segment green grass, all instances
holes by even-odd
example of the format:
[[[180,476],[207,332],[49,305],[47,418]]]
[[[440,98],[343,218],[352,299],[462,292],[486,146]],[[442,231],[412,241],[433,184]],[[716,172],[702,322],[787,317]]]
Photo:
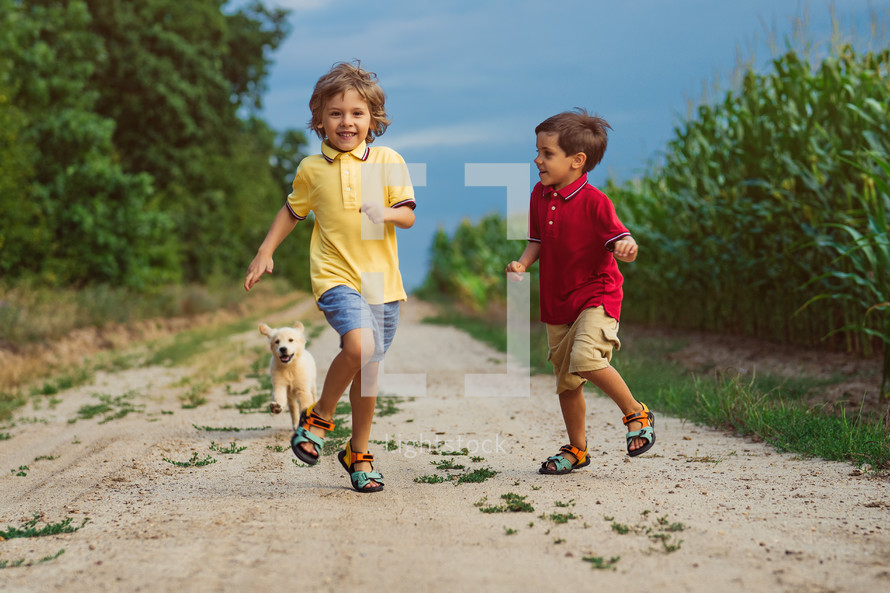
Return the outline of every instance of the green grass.
[[[890,435],[879,418],[860,413],[850,417],[843,409],[836,413],[830,407],[810,407],[801,396],[813,387],[826,384],[827,380],[815,381],[809,378],[787,379],[768,375],[696,377],[675,363],[668,361],[666,355],[684,347],[680,341],[663,338],[636,338],[632,348],[615,354],[613,364],[640,400],[645,402],[656,414],[660,412],[691,420],[695,423],[724,429],[740,435],[764,440],[781,451],[868,466],[876,470],[890,470]],[[546,336],[534,330],[541,323],[532,323],[531,368],[549,368],[545,353],[543,361],[538,353],[546,351]],[[460,330],[468,326],[453,313],[447,318],[454,320]],[[475,316],[469,327],[490,321]]]

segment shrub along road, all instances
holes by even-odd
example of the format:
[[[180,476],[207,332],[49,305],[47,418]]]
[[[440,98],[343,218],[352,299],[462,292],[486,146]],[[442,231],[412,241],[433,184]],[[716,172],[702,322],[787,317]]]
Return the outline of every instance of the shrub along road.
[[[613,404],[601,396],[588,398],[588,425],[593,462],[588,468],[566,476],[540,476],[536,468],[565,441],[551,377],[533,377],[530,397],[464,397],[466,373],[505,373],[505,357],[452,328],[420,324],[428,306],[411,300],[387,360],[387,374],[406,374],[417,385],[411,398],[381,397],[372,436],[377,468],[385,475],[386,490],[373,496],[355,493],[332,452],[313,468],[295,465],[288,444],[290,429],[287,414],[271,416],[262,411],[268,388],[250,369],[265,367],[265,341],[254,329],[216,338],[211,354],[182,366],[150,366],[99,374],[93,383],[58,394],[56,405],[20,409],[13,423],[0,430],[0,536],[0,591],[39,592],[283,590],[298,585],[310,591],[379,590],[398,592],[430,591],[607,590],[625,587],[666,591],[840,591],[883,590],[890,586],[890,484],[886,479],[862,474],[850,465],[778,453],[770,447],[658,414],[653,452],[631,460],[624,453],[624,428]],[[320,328],[322,322],[310,301],[261,321],[280,326],[299,318]],[[325,329],[310,344],[322,376],[337,349],[337,338]],[[66,523],[72,532],[38,537],[17,536],[31,521],[33,531]],[[198,402],[199,385],[210,385],[205,404],[185,410],[181,402]]]

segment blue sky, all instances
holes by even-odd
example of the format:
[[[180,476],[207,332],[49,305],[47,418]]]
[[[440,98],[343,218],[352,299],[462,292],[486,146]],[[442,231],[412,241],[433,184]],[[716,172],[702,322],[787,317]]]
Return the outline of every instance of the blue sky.
[[[623,182],[647,170],[692,104],[721,96],[732,86],[732,74],[742,61],[764,70],[772,57],[771,44],[783,48],[799,19],[806,19],[806,37],[823,45],[832,36],[832,7],[845,39],[856,31],[860,49],[870,43],[887,43],[890,0],[811,0],[662,0],[448,1],[398,0],[378,3],[319,0],[266,0],[266,5],[291,8],[292,33],[275,54],[262,116],[276,129],[304,128],[309,118],[308,101],[316,80],[336,62],[360,59],[366,68],[376,72],[387,96],[387,109],[394,123],[376,143],[397,149],[408,162],[426,165],[426,186],[417,187],[417,225],[399,234],[401,268],[409,291],[423,281],[429,246],[437,227],[452,231],[462,218],[474,220],[491,211],[506,211],[506,189],[465,187],[465,163],[530,163],[534,157],[534,127],[549,115],[581,106],[607,119],[613,128],[604,160],[591,174],[591,182],[600,186],[609,176]],[[317,152],[318,142],[312,134],[310,148]],[[869,28],[875,23],[879,32],[873,38]],[[524,246],[517,240],[517,257]]]

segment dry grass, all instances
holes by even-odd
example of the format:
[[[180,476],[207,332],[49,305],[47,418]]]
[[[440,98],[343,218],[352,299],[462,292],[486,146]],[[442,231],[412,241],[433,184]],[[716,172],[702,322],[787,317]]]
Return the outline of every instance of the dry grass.
[[[33,390],[44,381],[64,375],[89,376],[91,365],[90,360],[100,353],[117,353],[126,349],[132,353],[132,344],[154,342],[189,329],[225,324],[279,310],[308,296],[303,293],[276,294],[276,286],[261,286],[254,289],[250,297],[215,311],[174,317],[157,317],[125,323],[111,322],[96,326],[71,328],[70,316],[75,307],[70,299],[58,306],[39,297],[18,295],[17,303],[28,302],[28,317],[39,321],[40,326],[36,331],[48,337],[33,341],[11,341],[5,336],[0,342],[0,420],[7,416],[27,398],[27,390]],[[8,291],[3,297],[11,296]]]

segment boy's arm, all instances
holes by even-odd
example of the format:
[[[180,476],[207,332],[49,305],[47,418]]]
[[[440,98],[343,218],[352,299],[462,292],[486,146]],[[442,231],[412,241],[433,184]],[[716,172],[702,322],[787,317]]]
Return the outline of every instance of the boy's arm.
[[[298,220],[291,212],[286,203],[277,214],[266,236],[257,253],[247,270],[244,286],[247,292],[251,289],[265,273],[272,273],[274,265],[272,256],[274,252],[281,243],[295,227]]]
[[[370,202],[361,205],[360,211],[365,213],[374,224],[391,223],[398,228],[406,229],[413,227],[415,220],[415,216],[413,208],[409,206],[390,207],[386,207],[381,204]]]
[[[625,262],[632,262],[636,259],[638,252],[638,245],[632,236],[628,235],[614,242],[613,251],[614,257],[620,261]]]
[[[514,281],[522,279],[522,274],[538,260],[540,253],[540,243],[535,241],[529,241],[523,253],[518,261],[511,262],[507,265],[506,270],[509,279]]]

